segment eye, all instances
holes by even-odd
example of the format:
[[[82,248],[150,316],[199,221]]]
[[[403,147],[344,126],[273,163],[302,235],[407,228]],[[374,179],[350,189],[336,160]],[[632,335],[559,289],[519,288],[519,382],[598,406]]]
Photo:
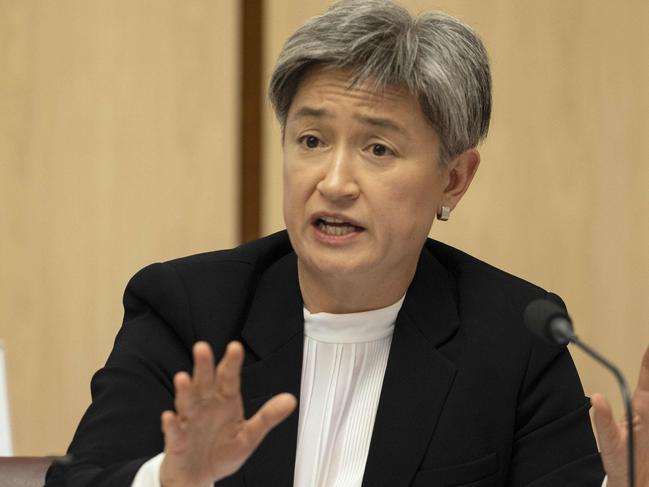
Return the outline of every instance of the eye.
[[[319,147],[321,143],[320,139],[317,137],[313,135],[304,135],[298,139],[301,145],[305,146],[307,148],[311,149],[315,149]]]
[[[376,143],[371,145],[371,151],[374,156],[380,157],[389,156],[393,156],[394,152],[390,149],[384,145]]]

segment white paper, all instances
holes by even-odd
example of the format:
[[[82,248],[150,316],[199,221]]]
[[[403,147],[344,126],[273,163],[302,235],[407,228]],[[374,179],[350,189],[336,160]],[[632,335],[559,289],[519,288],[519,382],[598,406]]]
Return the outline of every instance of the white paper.
[[[0,340],[0,456],[13,456],[10,424],[9,407],[7,383],[6,379],[5,356],[4,343]]]

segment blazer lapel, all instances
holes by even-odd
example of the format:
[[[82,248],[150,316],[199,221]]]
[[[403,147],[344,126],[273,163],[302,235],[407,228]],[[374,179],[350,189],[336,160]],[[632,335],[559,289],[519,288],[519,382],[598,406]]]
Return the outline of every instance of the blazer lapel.
[[[410,484],[427,448],[455,376],[456,366],[440,352],[438,348],[455,336],[460,324],[453,292],[453,281],[443,266],[424,248],[418,266],[417,271],[397,319],[380,398],[362,485],[366,487],[388,486],[393,487],[404,487]]]
[[[299,399],[303,348],[303,306],[297,278],[297,267],[295,254],[289,254],[278,261],[266,271],[259,281],[242,334],[244,344],[259,360],[248,360],[242,371],[242,392],[246,417],[250,417],[272,396],[282,392],[289,392]],[[243,467],[245,482],[249,486],[264,485],[293,486],[293,481],[298,423],[297,407],[293,414],[269,433]]]

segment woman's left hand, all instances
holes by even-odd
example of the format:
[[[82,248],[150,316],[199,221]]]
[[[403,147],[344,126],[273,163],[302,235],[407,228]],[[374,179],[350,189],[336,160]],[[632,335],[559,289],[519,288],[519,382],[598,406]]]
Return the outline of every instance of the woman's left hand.
[[[607,487],[628,487],[627,445],[627,431],[626,420],[616,421],[609,403],[602,394],[593,394],[591,401],[594,412],[594,421],[603,463],[608,477]],[[644,354],[640,371],[638,385],[633,395],[635,460],[636,480],[636,487],[649,487],[649,346]]]

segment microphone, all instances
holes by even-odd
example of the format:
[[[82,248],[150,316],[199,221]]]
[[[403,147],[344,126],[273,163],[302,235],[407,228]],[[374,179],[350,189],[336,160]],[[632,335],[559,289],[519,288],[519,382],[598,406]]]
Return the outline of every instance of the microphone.
[[[558,345],[574,344],[614,374],[618,382],[624,402],[628,432],[628,478],[630,487],[635,487],[634,443],[633,432],[633,417],[631,399],[625,378],[619,369],[581,340],[574,333],[571,318],[565,310],[554,302],[547,299],[537,299],[528,304],[524,312],[524,323],[531,332],[545,340]]]
[[[550,300],[542,299],[538,299],[528,304],[524,312],[524,321],[529,330],[545,340],[555,344],[562,345],[569,343],[574,335],[571,319],[565,310]]]

